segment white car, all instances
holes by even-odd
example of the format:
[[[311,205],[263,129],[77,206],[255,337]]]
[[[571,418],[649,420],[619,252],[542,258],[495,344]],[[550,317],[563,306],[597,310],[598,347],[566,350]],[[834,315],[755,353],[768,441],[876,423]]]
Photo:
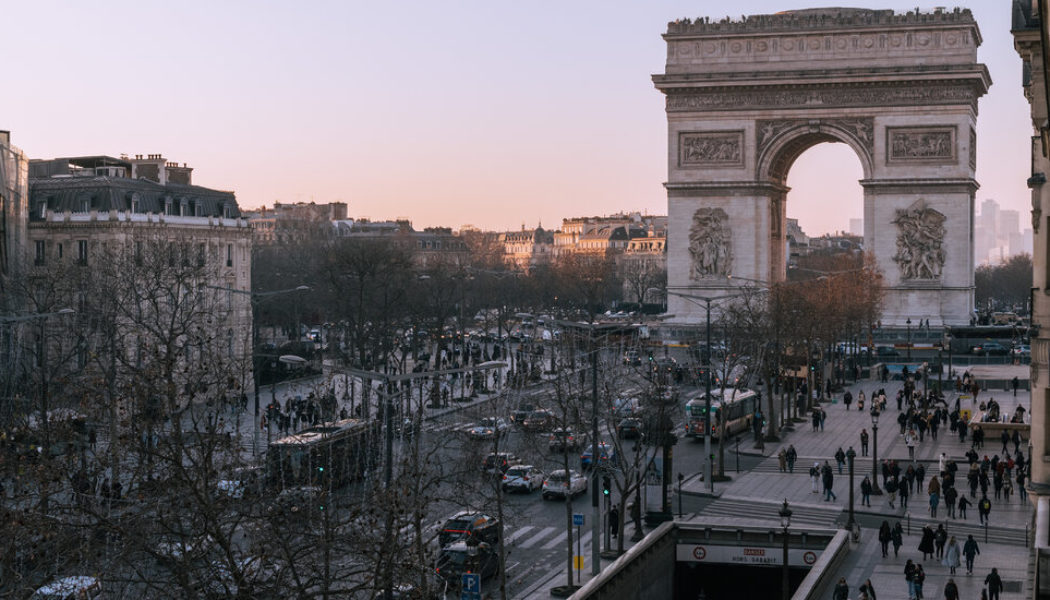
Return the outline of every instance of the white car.
[[[503,418],[489,417],[481,420],[478,425],[473,428],[469,431],[469,435],[474,439],[492,439],[497,435],[501,436],[505,434],[509,428],[507,423]]]
[[[100,597],[102,592],[101,584],[97,578],[88,576],[70,576],[55,581],[36,590],[30,600],[93,600]]]
[[[518,491],[529,493],[543,486],[543,473],[537,468],[531,465],[512,465],[503,476],[502,488],[508,492]]]
[[[542,492],[542,499],[563,498],[567,495],[571,497],[586,491],[588,486],[587,478],[576,471],[557,470],[550,473],[543,483]]]

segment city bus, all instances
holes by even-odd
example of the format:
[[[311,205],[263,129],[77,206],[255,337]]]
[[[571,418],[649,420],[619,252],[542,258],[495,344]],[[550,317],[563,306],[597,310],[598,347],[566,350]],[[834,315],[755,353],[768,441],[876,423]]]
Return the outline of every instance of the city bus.
[[[268,484],[278,489],[303,486],[316,486],[325,489],[338,488],[364,475],[369,469],[378,464],[381,444],[381,429],[379,420],[344,419],[311,427],[272,442],[266,454],[266,473]]]
[[[722,418],[726,419],[726,432],[732,434],[750,428],[755,413],[759,408],[760,395],[754,391],[743,389],[728,388],[723,391],[711,390],[711,403],[712,413],[710,423],[712,437],[717,438],[720,434]],[[706,411],[706,397],[704,391],[688,401],[685,406],[686,417],[685,424],[685,435],[691,437],[702,437],[704,433],[704,422]]]

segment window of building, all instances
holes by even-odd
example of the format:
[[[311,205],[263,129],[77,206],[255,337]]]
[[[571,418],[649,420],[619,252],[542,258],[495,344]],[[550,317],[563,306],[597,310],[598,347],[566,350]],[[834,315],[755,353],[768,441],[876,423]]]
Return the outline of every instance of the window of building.
[[[193,215],[197,217],[202,216],[203,210],[202,206],[200,202],[194,202],[193,205]]]
[[[88,265],[88,240],[77,240],[77,263],[80,265]]]
[[[46,241],[42,240],[36,240],[35,243],[35,265],[44,265],[46,262]]]
[[[188,209],[186,201],[182,200],[179,204],[179,216],[186,216],[187,214],[187,209]]]
[[[228,204],[223,204],[222,206],[223,218],[233,218],[233,214],[232,207]]]
[[[233,244],[227,244],[227,248],[226,265],[228,267],[233,267]]]

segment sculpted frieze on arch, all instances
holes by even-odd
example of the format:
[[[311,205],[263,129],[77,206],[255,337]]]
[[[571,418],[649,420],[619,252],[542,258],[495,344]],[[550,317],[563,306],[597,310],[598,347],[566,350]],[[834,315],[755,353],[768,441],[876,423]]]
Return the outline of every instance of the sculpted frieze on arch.
[[[920,86],[900,85],[874,86],[834,86],[818,87],[780,86],[733,90],[692,89],[669,91],[666,100],[666,112],[682,112],[747,109],[830,108],[893,106],[966,105],[976,109],[979,92],[971,82],[924,83]]]
[[[764,59],[771,57],[805,59],[816,54],[825,59],[830,54],[834,56],[862,58],[908,51],[925,54],[956,54],[960,48],[973,46],[972,37],[966,28],[942,30],[924,30],[894,33],[879,32],[859,33],[854,32],[834,35],[808,34],[804,32],[780,35],[758,35],[751,37],[713,38],[672,41],[668,43],[668,61],[672,64],[702,62],[706,58],[751,60],[756,57]]]

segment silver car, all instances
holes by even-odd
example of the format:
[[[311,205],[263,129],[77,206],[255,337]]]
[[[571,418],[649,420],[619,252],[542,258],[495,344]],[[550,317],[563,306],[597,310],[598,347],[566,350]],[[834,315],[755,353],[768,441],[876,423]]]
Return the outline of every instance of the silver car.
[[[539,469],[531,465],[512,465],[503,476],[502,486],[504,491],[511,492],[520,492],[529,493],[542,487],[544,474]]]

